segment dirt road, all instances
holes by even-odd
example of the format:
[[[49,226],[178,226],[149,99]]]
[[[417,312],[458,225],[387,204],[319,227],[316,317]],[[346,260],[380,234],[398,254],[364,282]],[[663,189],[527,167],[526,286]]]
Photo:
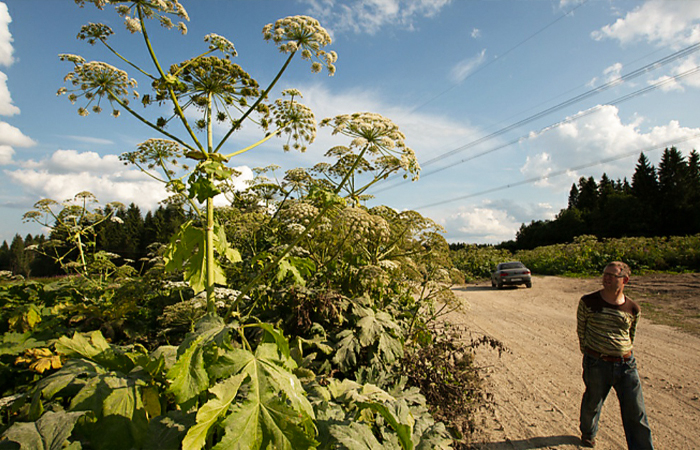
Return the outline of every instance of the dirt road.
[[[489,335],[503,342],[510,352],[499,357],[498,352],[485,349],[478,350],[477,362],[483,369],[486,391],[493,395],[494,411],[485,413],[482,422],[483,434],[477,438],[479,447],[485,449],[577,449],[579,442],[578,420],[580,400],[583,391],[581,360],[575,329],[576,308],[581,294],[599,289],[600,279],[585,280],[554,277],[534,277],[532,289],[520,288],[493,290],[488,282],[456,288],[455,293],[470,304],[470,312],[452,314],[448,321],[465,325],[474,332]],[[635,344],[635,354],[643,384],[646,406],[656,448],[661,450],[700,449],[700,338],[645,320],[643,312]],[[612,391],[603,407],[596,449],[627,449],[617,399]]]

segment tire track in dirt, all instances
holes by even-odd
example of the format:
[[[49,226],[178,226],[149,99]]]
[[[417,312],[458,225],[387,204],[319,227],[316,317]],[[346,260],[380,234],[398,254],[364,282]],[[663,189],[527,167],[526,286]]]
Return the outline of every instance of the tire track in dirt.
[[[476,362],[482,367],[486,391],[493,395],[493,411],[484,413],[481,419],[482,435],[476,438],[479,448],[499,450],[506,449],[579,449],[578,415],[583,386],[581,378],[581,356],[576,335],[576,308],[581,295],[599,288],[599,280],[550,277],[535,277],[532,289],[521,288],[493,290],[488,282],[456,288],[455,293],[471,305],[466,313],[453,313],[447,320],[453,323],[463,325],[477,335],[484,334],[500,340],[511,351],[499,357],[497,351],[479,349]],[[635,351],[642,379],[648,415],[657,449],[700,449],[700,339],[664,326],[649,323],[643,319],[638,329]],[[615,394],[612,390],[602,413],[596,449],[627,449],[620,418],[619,407]]]

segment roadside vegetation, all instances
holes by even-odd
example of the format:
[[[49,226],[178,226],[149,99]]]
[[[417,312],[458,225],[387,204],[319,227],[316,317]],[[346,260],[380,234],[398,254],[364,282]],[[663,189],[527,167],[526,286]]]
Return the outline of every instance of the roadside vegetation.
[[[387,206],[362,207],[366,188],[397,172],[415,180],[420,169],[401,132],[392,121],[374,113],[349,113],[320,121],[339,141],[315,167],[280,172],[277,166],[260,167],[245,191],[232,188],[238,173],[227,165],[238,156],[273,138],[282,138],[281,149],[302,151],[315,140],[317,121],[294,88],[285,90],[277,101],[267,99],[295,55],[311,64],[312,72],[334,73],[337,54],[327,49],[331,38],[315,19],[303,16],[286,17],[264,27],[262,37],[280,50],[283,60],[278,75],[264,87],[231,60],[237,55],[232,43],[219,35],[206,35],[202,53],[182,62],[161,62],[149,36],[186,30],[187,12],[176,0],[119,2],[75,0],[80,7],[115,8],[134,39],[142,39],[145,53],[132,60],[109,44],[112,28],[96,22],[82,27],[78,39],[105,48],[107,57],[142,79],[137,83],[151,94],[136,93],[137,82],[123,68],[69,54],[59,56],[71,67],[59,94],[67,96],[82,117],[110,108],[113,116],[128,115],[158,134],[121,158],[164,183],[172,195],[163,208],[176,204],[179,212],[158,224],[151,216],[152,242],[136,256],[109,252],[113,236],[135,236],[136,210],[113,203],[102,204],[88,191],[69,199],[40,199],[24,218],[51,228],[48,238],[16,238],[11,258],[29,275],[33,257],[48,261],[65,275],[56,278],[32,279],[7,271],[0,282],[0,448],[74,449],[377,449],[427,449],[465,446],[472,428],[472,410],[482,402],[472,353],[482,342],[465,345],[445,328],[440,316],[461,306],[449,287],[464,280],[453,266],[441,226],[413,211],[399,212]],[[228,149],[229,139],[245,122],[260,128],[260,142],[244,149]],[[230,205],[215,208],[213,198],[225,195]],[[215,135],[214,122],[229,131]],[[139,67],[132,61],[149,61],[149,67]]]
[[[493,246],[473,245],[452,245],[451,257],[455,267],[461,271],[468,280],[489,278],[497,263],[509,260],[517,260],[522,262],[536,275],[598,276],[609,261],[617,260],[626,262],[635,274],[658,272],[685,272],[700,271],[700,234],[687,236],[608,238],[601,239],[591,235],[578,236],[570,243],[543,246],[532,249],[513,252]]]

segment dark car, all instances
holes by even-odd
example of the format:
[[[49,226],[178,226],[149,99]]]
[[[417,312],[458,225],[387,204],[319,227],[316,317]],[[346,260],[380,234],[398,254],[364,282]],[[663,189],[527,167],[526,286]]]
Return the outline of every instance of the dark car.
[[[492,273],[491,278],[492,287],[500,289],[507,285],[518,285],[523,284],[528,288],[532,288],[531,271],[520,262],[513,261],[498,264],[495,272]]]

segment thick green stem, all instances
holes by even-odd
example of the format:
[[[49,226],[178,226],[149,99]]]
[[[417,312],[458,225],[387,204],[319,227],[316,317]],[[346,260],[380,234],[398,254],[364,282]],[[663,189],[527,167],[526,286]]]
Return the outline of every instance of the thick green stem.
[[[206,281],[207,311],[212,314],[215,313],[215,304],[214,285],[215,281],[214,272],[214,207],[213,197],[207,198],[206,207]],[[211,119],[212,105],[212,94],[210,93],[208,97],[207,108],[207,147],[208,153],[212,153],[213,143],[213,124]],[[214,176],[210,173],[209,181],[214,183]]]

